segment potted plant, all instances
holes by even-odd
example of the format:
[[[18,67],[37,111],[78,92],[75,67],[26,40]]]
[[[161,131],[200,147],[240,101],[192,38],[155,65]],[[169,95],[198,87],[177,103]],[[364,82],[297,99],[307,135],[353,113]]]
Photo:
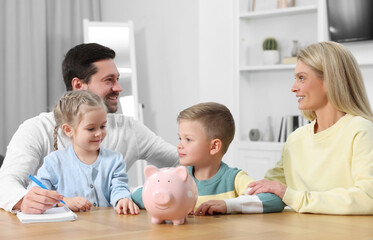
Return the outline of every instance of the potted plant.
[[[279,62],[279,50],[278,43],[276,39],[272,37],[271,37],[264,39],[262,47],[263,47],[263,58],[264,64],[268,65],[273,64],[278,64]]]

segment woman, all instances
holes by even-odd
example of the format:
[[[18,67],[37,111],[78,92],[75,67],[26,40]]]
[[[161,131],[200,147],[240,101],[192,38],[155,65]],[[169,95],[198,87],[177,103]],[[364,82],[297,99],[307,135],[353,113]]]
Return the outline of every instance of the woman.
[[[302,50],[297,57],[297,65],[295,71],[295,82],[291,89],[298,99],[299,107],[303,114],[311,123],[294,131],[289,137],[283,148],[281,160],[277,163],[275,167],[267,172],[264,179],[251,184],[252,189],[248,194],[256,194],[264,192],[271,192],[279,196],[290,207],[298,212],[304,212],[330,214],[373,214],[373,114],[367,96],[359,66],[350,51],[340,44],[333,42],[321,42],[312,45]]]

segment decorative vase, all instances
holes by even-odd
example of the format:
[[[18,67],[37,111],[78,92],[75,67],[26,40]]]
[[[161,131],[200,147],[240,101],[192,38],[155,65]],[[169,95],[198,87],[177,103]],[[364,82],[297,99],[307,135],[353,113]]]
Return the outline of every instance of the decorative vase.
[[[272,125],[272,121],[271,116],[268,116],[267,119],[266,126],[263,136],[262,141],[272,142],[274,141],[274,137]]]
[[[287,8],[288,7],[288,3],[287,0],[278,0],[277,3],[277,8]]]
[[[293,40],[293,46],[291,51],[291,55],[292,57],[296,57],[298,53],[299,48],[298,44],[298,40]]]
[[[252,141],[258,141],[260,138],[260,133],[259,129],[251,129],[249,132],[249,139]]]
[[[263,62],[265,65],[278,64],[279,62],[279,51],[277,50],[267,50],[263,51]]]

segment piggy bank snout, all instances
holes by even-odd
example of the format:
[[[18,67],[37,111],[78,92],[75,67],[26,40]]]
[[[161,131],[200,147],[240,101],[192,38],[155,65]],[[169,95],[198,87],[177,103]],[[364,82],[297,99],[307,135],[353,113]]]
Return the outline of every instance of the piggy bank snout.
[[[161,205],[166,205],[170,204],[171,200],[172,200],[172,196],[169,192],[165,191],[157,191],[153,193],[153,199],[156,204]]]

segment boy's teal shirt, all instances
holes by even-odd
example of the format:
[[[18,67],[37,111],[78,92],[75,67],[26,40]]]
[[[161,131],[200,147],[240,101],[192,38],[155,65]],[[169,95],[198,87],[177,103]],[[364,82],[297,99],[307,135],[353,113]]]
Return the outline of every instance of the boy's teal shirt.
[[[243,195],[247,189],[250,182],[255,181],[248,176],[246,172],[236,168],[230,168],[226,163],[222,162],[218,172],[215,176],[207,180],[197,180],[193,175],[193,167],[189,165],[188,169],[189,173],[193,178],[196,183],[198,190],[198,200],[196,205],[196,209],[201,204],[209,200],[220,200],[233,199]],[[255,208],[252,212],[260,212],[264,213],[273,212],[281,212],[285,205],[279,197],[271,193],[261,193],[250,199],[245,202],[250,201],[255,202]],[[134,191],[132,195],[132,199],[140,208],[144,209],[145,207],[142,200],[142,187]],[[238,210],[238,212],[248,212],[244,210]],[[237,207],[233,208],[237,210]]]

